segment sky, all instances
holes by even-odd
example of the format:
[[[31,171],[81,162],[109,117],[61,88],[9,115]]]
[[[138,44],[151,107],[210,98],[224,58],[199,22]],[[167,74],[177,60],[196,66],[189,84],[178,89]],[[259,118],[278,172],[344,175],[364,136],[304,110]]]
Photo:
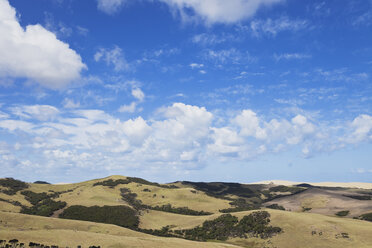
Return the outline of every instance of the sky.
[[[348,182],[352,181],[371,182],[372,170],[372,1],[365,0],[129,0],[0,0],[0,177],[12,177],[27,181],[74,182],[113,175],[135,176],[158,182],[170,182],[179,180],[249,182],[274,179],[315,182],[324,181]]]

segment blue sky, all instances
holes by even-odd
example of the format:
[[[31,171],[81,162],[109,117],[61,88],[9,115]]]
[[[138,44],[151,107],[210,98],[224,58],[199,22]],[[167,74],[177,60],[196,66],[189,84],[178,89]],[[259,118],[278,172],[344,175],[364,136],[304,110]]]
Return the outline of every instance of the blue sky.
[[[371,152],[372,130],[372,1],[362,0],[345,1],[245,0],[132,0],[92,0],[88,1],[68,0],[0,0],[0,162],[1,176],[14,177],[28,181],[73,182],[115,174],[141,177],[160,182],[180,180],[249,182],[272,179],[304,181],[370,181],[372,174]]]

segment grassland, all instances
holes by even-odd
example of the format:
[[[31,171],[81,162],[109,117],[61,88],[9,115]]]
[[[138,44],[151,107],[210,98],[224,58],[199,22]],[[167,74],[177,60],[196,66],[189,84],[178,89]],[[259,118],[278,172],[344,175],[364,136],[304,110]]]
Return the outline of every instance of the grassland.
[[[136,231],[117,226],[90,222],[58,219],[19,214],[21,208],[7,201],[16,201],[25,206],[32,206],[19,191],[15,195],[0,194],[0,198],[6,200],[0,202],[0,239],[11,239],[16,238],[25,243],[32,241],[48,244],[56,244],[66,247],[98,245],[102,247],[194,247],[232,247],[267,248],[368,248],[372,247],[372,222],[364,221],[350,218],[365,213],[371,212],[372,201],[354,199],[345,195],[349,194],[360,195],[370,195],[372,191],[368,189],[322,188],[310,188],[297,193],[283,192],[283,196],[267,202],[263,205],[276,203],[285,207],[286,211],[266,209],[270,214],[271,225],[281,227],[284,232],[268,239],[252,238],[232,238],[223,243],[209,242],[194,242],[176,238],[168,238],[153,236]],[[171,184],[178,187],[170,187],[133,182],[117,185],[113,187],[99,185],[93,186],[98,182],[109,180],[127,179],[121,176],[113,176],[106,178],[88,181],[80,183],[51,185],[45,184],[29,184],[28,190],[38,193],[44,193],[52,194],[59,191],[59,196],[53,200],[67,202],[67,207],[77,205],[88,206],[134,206],[122,199],[120,188],[126,188],[136,195],[136,199],[149,206],[159,206],[170,204],[174,207],[186,207],[193,210],[213,212],[213,215],[199,216],[192,216],[145,209],[138,211],[140,223],[139,227],[143,229],[160,229],[167,226],[174,230],[190,229],[202,225],[204,221],[214,219],[221,215],[219,210],[231,207],[231,199],[241,198],[244,192],[236,191],[241,195],[228,194],[229,199],[225,197],[215,197],[207,191],[199,190],[187,184],[177,183]],[[251,213],[252,210],[230,213],[240,218]],[[343,217],[334,216],[336,212],[349,209],[351,213]],[[262,186],[256,185],[257,190],[270,190],[270,186]],[[63,210],[56,211],[53,217],[57,217]],[[303,212],[303,208],[312,209],[307,212]],[[265,197],[262,193],[263,202]]]
[[[7,240],[17,238],[20,242],[27,243],[34,241],[45,244],[56,244],[62,247],[76,247],[81,244],[84,248],[93,245],[99,245],[106,248],[147,247],[151,248],[178,247],[192,248],[197,247],[214,248],[236,247],[232,245],[219,243],[203,243],[174,238],[164,238],[149,235],[112,225],[94,223],[90,222],[69,220],[26,215],[15,213],[10,213],[0,212],[0,237]]]

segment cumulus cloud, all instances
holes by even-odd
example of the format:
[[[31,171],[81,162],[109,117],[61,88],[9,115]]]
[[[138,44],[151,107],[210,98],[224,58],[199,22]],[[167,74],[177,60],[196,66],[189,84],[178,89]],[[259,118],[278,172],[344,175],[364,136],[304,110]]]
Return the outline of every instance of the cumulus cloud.
[[[347,139],[350,143],[359,143],[363,141],[372,141],[372,116],[367,115],[363,114],[364,115],[360,115],[353,120],[350,125],[353,131]]]
[[[25,29],[20,25],[16,15],[16,10],[10,6],[8,0],[0,0],[0,33],[2,34],[0,37],[0,77],[16,77],[27,78],[37,82],[46,88],[55,89],[65,88],[69,83],[80,78],[81,71],[86,68],[80,56],[65,43],[57,39],[54,34],[38,24],[34,25],[28,25]]]
[[[131,166],[142,168],[158,166],[164,168],[174,167],[180,170],[199,168],[211,161],[239,160],[244,161],[253,159],[264,154],[275,153],[292,149],[299,149],[306,158],[320,152],[327,152],[342,148],[349,144],[355,144],[372,141],[372,116],[362,114],[343,126],[341,132],[308,117],[303,114],[295,114],[292,118],[268,119],[250,109],[244,109],[231,116],[217,116],[203,107],[190,105],[178,102],[158,109],[150,120],[139,116],[134,118],[120,119],[99,109],[66,109],[62,111],[53,106],[45,105],[17,106],[17,108],[5,109],[0,120],[0,132],[11,137],[15,145],[4,143],[2,147],[17,147],[17,149],[2,149],[0,143],[0,152],[5,153],[7,160],[19,165],[31,167],[43,165],[57,168],[61,166],[89,168],[93,170],[102,170],[125,169]]]

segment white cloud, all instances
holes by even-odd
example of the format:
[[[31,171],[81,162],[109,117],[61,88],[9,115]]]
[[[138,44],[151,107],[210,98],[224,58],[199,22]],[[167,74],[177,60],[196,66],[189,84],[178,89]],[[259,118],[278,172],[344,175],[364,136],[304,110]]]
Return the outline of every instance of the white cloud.
[[[145,98],[145,94],[144,93],[140,88],[136,86],[136,82],[131,82],[132,86],[131,95],[138,101],[133,101],[128,105],[122,105],[118,110],[118,111],[123,113],[124,112],[133,113],[137,111],[141,111],[142,110],[141,108],[137,108],[139,103],[143,102]]]
[[[63,104],[64,108],[72,109],[76,108],[79,108],[80,106],[80,102],[75,102],[73,99],[65,98],[63,102]]]
[[[242,52],[234,48],[229,48],[231,49],[213,50],[206,50],[204,57],[205,59],[213,61],[217,63],[231,63],[236,64],[241,62],[242,61],[251,62],[255,61],[255,58],[251,57],[249,53],[247,52]]]
[[[122,120],[101,110],[93,109],[65,109],[61,111],[52,106],[44,105],[18,106],[19,109],[4,109],[7,111],[0,120],[0,133],[10,136],[18,149],[2,149],[0,142],[0,155],[4,154],[7,160],[22,166],[27,165],[32,167],[44,164],[54,168],[65,166],[74,168],[85,167],[95,170],[125,169],[132,165],[142,169],[157,166],[165,168],[176,167],[181,170],[194,169],[217,160],[250,160],[264,154],[275,153],[293,149],[301,151],[303,156],[310,157],[317,153],[331,151],[342,148],[346,145],[372,141],[372,117],[368,115],[360,115],[348,124],[342,122],[341,129],[337,129],[333,124],[316,121],[304,114],[295,114],[292,118],[268,119],[247,108],[233,115],[218,115],[218,111],[214,114],[203,107],[189,105],[182,103],[176,103],[159,109],[149,120],[139,116],[135,118]],[[43,110],[49,114],[40,114]]]
[[[227,1],[225,0],[202,0],[204,1],[196,0],[156,0],[155,1],[167,4],[175,15],[179,15],[183,21],[201,21],[208,25],[219,23],[223,23],[227,24],[239,22],[254,16],[259,9],[266,6],[270,6],[277,3],[284,2],[284,0],[231,0]],[[108,14],[113,14],[119,11],[128,1],[126,0],[98,0],[98,9]],[[147,0],[151,2],[154,2],[154,0]]]
[[[308,54],[294,53],[286,53],[284,54],[274,54],[274,58],[276,61],[285,60],[293,60],[308,59],[312,57],[312,56]]]
[[[124,105],[120,106],[119,110],[117,111],[124,113],[122,112],[134,113],[136,110],[137,104],[136,102],[132,102],[128,105]]]
[[[98,9],[106,13],[107,14],[114,14],[119,11],[122,7],[127,1],[128,0],[97,0],[98,4]]]
[[[198,21],[201,20],[208,25],[216,23],[235,23],[254,16],[258,9],[264,6],[269,6],[276,3],[282,2],[282,0],[228,0],[230,1],[222,0],[205,0],[201,1],[197,0],[158,0],[169,5],[173,12],[179,14],[182,20],[186,21],[195,20],[196,17]],[[194,14],[190,14],[190,10],[192,10]]]
[[[304,20],[291,20],[287,17],[285,16],[274,20],[270,18],[266,20],[253,20],[250,24],[250,31],[251,29],[253,35],[257,37],[259,37],[262,35],[266,35],[275,36],[279,33],[285,31],[298,31],[304,29],[308,27],[308,21]]]
[[[202,34],[198,34],[192,37],[192,42],[198,44],[206,46],[207,45],[213,45],[223,43],[229,41],[236,41],[240,39],[240,37],[232,35],[233,34],[226,34],[224,33],[219,35],[208,33],[200,33]]]
[[[199,68],[200,68],[204,67],[204,64],[192,63],[189,65],[192,69]]]
[[[233,121],[233,123],[237,124],[240,128],[240,134],[244,136],[252,136],[258,139],[265,139],[267,135],[265,130],[260,127],[259,119],[258,118],[256,114],[251,110],[243,110],[241,114],[236,117]]]
[[[113,46],[115,47],[112,49],[101,48],[95,53],[94,58],[96,62],[103,61],[105,62],[107,66],[113,66],[115,71],[118,71],[129,70],[130,67],[128,62],[126,60],[123,53],[121,48],[117,46]]]
[[[139,88],[133,88],[131,94],[132,92],[132,96],[136,98],[138,101],[142,102],[144,100],[145,96],[145,95],[141,89]]]
[[[367,115],[363,114],[365,115],[360,115],[354,119],[350,125],[352,132],[348,138],[347,141],[351,143],[359,143],[365,141],[372,141],[372,116]]]
[[[86,68],[82,61],[80,56],[65,43],[57,39],[54,34],[38,24],[34,25],[28,25],[24,30],[20,25],[16,17],[16,12],[14,8],[10,6],[8,0],[0,0],[0,59],[0,77],[21,77],[30,79],[36,81],[46,88],[57,89],[64,88],[70,83],[80,78],[81,71]]]
[[[34,119],[42,121],[46,121],[54,118],[59,114],[59,110],[56,108],[52,106],[48,105],[33,105],[29,106],[25,105],[27,106],[20,106],[12,107],[11,110],[14,115],[24,118],[29,119]]]

